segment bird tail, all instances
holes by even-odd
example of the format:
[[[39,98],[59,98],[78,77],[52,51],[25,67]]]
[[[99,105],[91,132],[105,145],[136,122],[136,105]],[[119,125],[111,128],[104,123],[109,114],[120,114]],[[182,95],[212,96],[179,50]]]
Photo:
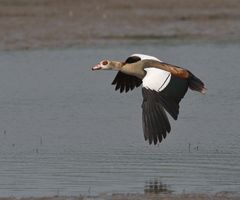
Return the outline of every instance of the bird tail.
[[[189,83],[189,88],[193,90],[197,91],[203,94],[205,94],[207,89],[205,87],[203,82],[198,78],[190,72],[189,73],[189,79],[188,77]]]

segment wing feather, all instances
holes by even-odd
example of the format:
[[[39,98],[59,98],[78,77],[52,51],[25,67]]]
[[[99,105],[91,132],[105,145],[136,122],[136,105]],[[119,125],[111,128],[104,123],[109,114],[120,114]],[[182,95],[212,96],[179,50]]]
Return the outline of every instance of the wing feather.
[[[144,135],[145,140],[148,140],[150,144],[154,143],[156,145],[159,141],[159,144],[162,140],[162,139],[166,137],[167,133],[170,132],[171,129],[169,121],[161,103],[160,104],[158,98],[158,93],[155,91],[144,88],[142,88],[143,99],[142,108],[143,129]]]
[[[112,83],[112,85],[116,85],[115,90],[119,90],[120,88],[120,93],[124,92],[122,91],[129,92],[127,91],[132,90],[136,87],[138,87],[142,84],[142,80],[134,76],[128,75],[123,73],[119,71],[116,76]]]
[[[164,90],[160,91],[151,90],[151,89],[143,87],[142,90],[143,99],[142,110],[143,127],[144,135],[145,140],[149,140],[149,144],[155,143],[154,144],[160,143],[167,135],[171,130],[171,126],[167,116],[165,110],[176,120],[178,118],[179,110],[179,103],[184,96],[188,88],[188,83],[186,79],[182,79],[171,75],[171,80]]]

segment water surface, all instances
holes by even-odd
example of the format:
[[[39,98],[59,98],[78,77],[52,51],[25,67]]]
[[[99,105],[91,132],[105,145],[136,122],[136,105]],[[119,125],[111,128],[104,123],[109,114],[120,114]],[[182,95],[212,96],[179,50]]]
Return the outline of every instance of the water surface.
[[[213,193],[221,191],[240,191],[240,139],[239,135],[240,103],[240,90],[239,79],[240,69],[239,44],[162,44],[126,45],[121,45],[74,48],[59,50],[41,50],[0,52],[0,196],[31,196],[62,195],[96,194],[104,192],[135,192],[145,193],[152,192],[158,193],[165,192],[181,193],[186,192],[202,192]],[[125,59],[130,53],[143,53],[156,56],[165,61],[182,66],[187,68],[204,80],[208,89],[206,96],[190,91],[181,103],[179,119],[175,121],[171,119],[172,131],[159,146],[150,146],[144,141],[141,122],[141,88],[125,94],[116,93],[111,85],[116,72],[92,72],[90,67],[103,58],[109,58],[117,60]]]

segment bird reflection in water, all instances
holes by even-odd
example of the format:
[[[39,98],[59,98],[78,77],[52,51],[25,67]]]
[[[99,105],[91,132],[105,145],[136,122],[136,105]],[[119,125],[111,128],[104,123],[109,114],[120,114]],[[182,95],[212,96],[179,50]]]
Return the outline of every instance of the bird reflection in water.
[[[167,194],[165,193],[169,194],[173,192],[168,188],[170,188],[169,185],[164,184],[160,181],[157,179],[153,179],[155,180],[150,180],[145,182],[144,193],[148,193],[149,195],[149,193],[158,194]]]

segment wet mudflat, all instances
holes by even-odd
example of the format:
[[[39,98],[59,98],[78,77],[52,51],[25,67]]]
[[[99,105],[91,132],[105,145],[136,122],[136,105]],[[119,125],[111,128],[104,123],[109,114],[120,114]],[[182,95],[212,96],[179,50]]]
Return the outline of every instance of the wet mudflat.
[[[179,0],[155,0],[147,1],[143,0],[121,1],[91,0],[87,1],[43,0],[0,0],[0,50],[30,49],[46,47],[63,48],[67,46],[77,46],[84,44],[108,43],[117,40],[125,40],[130,41],[136,39],[155,39],[164,41],[165,39],[196,40],[208,40],[239,41],[240,35],[240,4],[238,0],[202,0],[198,2],[191,0],[177,1]]]
[[[137,193],[146,195],[151,194],[170,194],[197,193],[214,194],[220,192],[240,192],[239,121],[240,115],[239,75],[240,69],[239,44],[209,44],[203,43],[165,44],[144,42],[140,44],[101,45],[55,50],[42,49],[36,50],[4,51],[0,53],[0,156],[0,196],[49,196],[58,195],[63,196],[96,195],[103,193]],[[141,88],[127,94],[118,94],[110,84],[115,76],[115,72],[92,72],[90,67],[103,58],[109,58],[117,60],[126,58],[130,53],[143,53],[156,56],[167,62],[184,66],[204,80],[208,89],[207,94],[203,95],[190,91],[181,103],[180,113],[178,121],[171,120],[172,130],[165,140],[158,146],[150,146],[144,141],[141,122]]]

